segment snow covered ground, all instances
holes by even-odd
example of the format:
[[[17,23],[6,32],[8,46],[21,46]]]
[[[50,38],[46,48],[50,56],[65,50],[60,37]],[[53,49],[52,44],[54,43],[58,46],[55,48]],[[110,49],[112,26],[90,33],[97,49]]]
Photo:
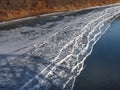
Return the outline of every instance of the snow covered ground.
[[[0,27],[0,90],[55,90],[61,90],[61,89],[65,90],[69,90],[73,88],[75,79],[77,75],[81,74],[80,73],[84,68],[84,62],[88,55],[89,56],[95,43],[96,43],[109,27],[111,22],[115,17],[119,15],[120,11],[120,7],[119,5],[111,7],[98,9],[96,9],[90,10],[68,14],[54,15],[46,16],[42,18],[40,17],[29,20],[24,22],[16,23],[2,27]]]

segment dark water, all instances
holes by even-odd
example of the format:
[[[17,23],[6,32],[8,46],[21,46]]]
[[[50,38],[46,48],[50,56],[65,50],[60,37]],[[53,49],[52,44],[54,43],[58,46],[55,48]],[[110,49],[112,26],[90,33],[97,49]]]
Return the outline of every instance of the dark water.
[[[94,47],[92,54],[86,59],[85,66],[86,66],[84,70],[82,71],[81,75],[77,77],[74,88],[74,90],[120,90],[120,17],[114,21],[109,29],[106,33],[97,43]]]

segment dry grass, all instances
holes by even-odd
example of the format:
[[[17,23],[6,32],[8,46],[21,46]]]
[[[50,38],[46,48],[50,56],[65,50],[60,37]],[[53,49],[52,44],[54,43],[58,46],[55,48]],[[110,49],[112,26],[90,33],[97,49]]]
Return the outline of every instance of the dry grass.
[[[30,16],[43,14],[55,12],[64,11],[68,11],[73,10],[86,8],[95,6],[99,6],[107,4],[119,3],[120,1],[120,0],[24,0],[26,1],[22,0],[0,0],[0,21],[2,21],[14,19]]]

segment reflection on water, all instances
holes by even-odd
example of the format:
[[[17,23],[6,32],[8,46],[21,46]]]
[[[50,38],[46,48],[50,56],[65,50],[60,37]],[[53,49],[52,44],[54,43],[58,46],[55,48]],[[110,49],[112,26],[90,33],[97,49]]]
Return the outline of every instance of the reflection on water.
[[[77,77],[76,82],[74,88],[74,90],[120,90],[120,18],[117,18],[112,24],[108,31],[106,33],[98,42],[94,47],[94,49],[92,53],[87,59],[85,63],[86,67],[85,68],[82,72],[80,76]]]

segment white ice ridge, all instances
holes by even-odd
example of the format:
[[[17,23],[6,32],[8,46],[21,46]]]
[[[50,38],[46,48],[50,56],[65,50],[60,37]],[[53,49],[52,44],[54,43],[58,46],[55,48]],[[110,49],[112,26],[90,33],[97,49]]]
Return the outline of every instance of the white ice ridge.
[[[68,46],[69,48],[69,45],[73,44],[76,38],[72,40],[63,46],[61,50],[60,48],[59,55],[58,53],[57,57],[54,57],[56,58],[52,60],[54,64],[55,63],[57,64],[55,65],[60,65],[63,61],[70,57],[71,57],[72,54],[71,54],[67,56],[62,60],[59,60],[61,61],[57,63],[56,61],[60,56],[63,50],[67,48]],[[38,78],[40,74],[44,73],[46,69],[47,70],[52,64],[52,63],[49,65],[38,74],[35,78]],[[86,28],[89,26],[87,25],[89,25],[93,22],[99,18],[95,18],[97,19],[93,20],[86,25],[81,31],[82,31]],[[33,80],[35,79],[31,79],[30,81],[25,84],[22,88],[23,88],[28,85],[28,84],[32,82],[32,80]],[[49,73],[48,73],[45,78],[49,75],[48,74],[50,74],[52,70],[56,68],[56,67],[57,66],[53,67]],[[98,16],[101,18],[103,16]],[[101,15],[103,14],[104,15],[103,11]],[[73,52],[73,51],[72,50],[72,52]],[[40,82],[41,82],[41,81],[40,80]]]
[[[64,45],[61,43],[60,49],[56,57],[52,56],[52,54],[54,54],[54,50],[53,52],[49,52],[50,50],[50,44],[55,44],[55,45],[51,47],[57,49],[54,47],[58,45],[54,43],[54,38],[57,38],[59,42],[59,40],[62,36],[58,38],[57,34],[58,35],[61,34],[62,31],[58,32],[52,36],[51,35],[52,40],[50,39],[49,39],[42,44],[35,46],[36,50],[32,51],[32,54],[40,53],[37,55],[42,55],[48,59],[49,61],[49,57],[51,59],[50,61],[51,63],[46,66],[33,78],[31,79],[23,85],[20,89],[21,90],[33,90],[40,89],[47,90],[52,88],[53,90],[56,86],[57,89],[69,90],[73,89],[74,83],[76,76],[78,76],[84,68],[84,62],[87,57],[91,54],[93,47],[95,44],[101,37],[106,31],[109,28],[112,21],[115,17],[117,15],[120,13],[120,6],[115,6],[103,10],[98,13],[97,14],[95,18],[93,14],[94,19],[87,24],[83,27],[82,28],[69,26],[63,30],[65,32],[66,29],[70,29],[69,32],[71,31],[75,31],[78,33],[72,32],[74,37],[69,40],[63,37],[62,39],[66,39],[66,41]],[[48,50],[48,53],[41,53],[44,49],[45,51],[47,47]],[[77,21],[78,20],[79,22],[79,16],[78,19],[73,21],[73,23]],[[35,85],[34,81],[38,81],[37,85],[36,83]],[[78,25],[78,24],[80,23],[74,23]],[[47,45],[49,45],[49,49],[48,47]],[[79,29],[79,34],[78,32]],[[68,36],[70,39],[69,35]],[[41,68],[40,66],[39,69]],[[63,32],[62,34],[64,34]],[[57,42],[56,40],[55,42]],[[55,49],[51,49],[53,50]]]

